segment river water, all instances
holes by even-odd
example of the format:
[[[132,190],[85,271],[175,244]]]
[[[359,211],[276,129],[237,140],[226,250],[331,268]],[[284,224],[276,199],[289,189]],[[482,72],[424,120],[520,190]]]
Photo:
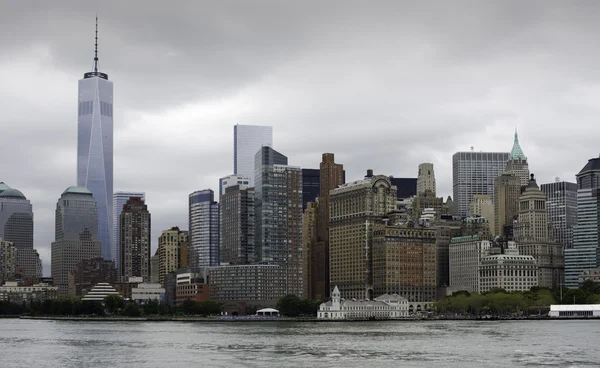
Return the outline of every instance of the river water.
[[[271,322],[236,323],[144,322],[84,322],[0,319],[0,367],[262,367],[472,367],[600,367],[600,321],[434,321],[390,322],[324,323]]]

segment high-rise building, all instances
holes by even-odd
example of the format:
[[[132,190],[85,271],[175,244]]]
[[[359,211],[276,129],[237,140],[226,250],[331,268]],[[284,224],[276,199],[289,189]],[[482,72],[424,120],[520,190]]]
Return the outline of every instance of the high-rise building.
[[[158,255],[158,281],[161,285],[165,286],[165,278],[167,274],[187,267],[187,250],[189,239],[188,231],[180,230],[179,227],[172,227],[171,229],[162,231],[158,241],[158,247],[157,251]]]
[[[54,285],[58,287],[61,294],[68,294],[68,282],[69,272],[77,267],[81,261],[101,257],[102,253],[102,245],[98,238],[98,214],[95,200],[91,191],[85,188],[71,186],[64,191],[57,203],[56,213],[55,240],[51,246],[51,274],[54,280]]]
[[[519,205],[518,218],[514,234],[520,255],[525,256],[533,256],[537,262],[538,270],[538,281],[540,287],[556,288],[564,282],[564,251],[562,246],[555,242],[554,236],[548,222],[548,213],[546,209],[546,196],[539,188],[532,173],[527,186],[522,187],[522,192],[519,198]]]
[[[458,208],[458,215],[463,216],[468,216],[469,205],[473,198],[473,196],[478,194],[489,195],[495,204],[494,191],[494,179],[504,172],[508,160],[510,155],[508,152],[472,152],[458,152],[453,155],[453,195],[452,197]]]
[[[305,210],[308,202],[314,202],[320,193],[320,169],[302,169],[302,176],[303,210]]]
[[[244,188],[249,188],[249,182],[250,178],[242,175],[232,174],[219,179],[219,198],[224,194],[227,188],[237,185]]]
[[[17,250],[11,242],[0,240],[0,284],[3,284],[4,282],[13,278],[16,272]]]
[[[492,244],[490,240],[483,239],[478,235],[464,236],[452,238],[450,244],[449,253],[450,286],[454,291],[463,290],[471,292],[478,292],[480,288],[479,270],[482,258],[488,255]]]
[[[417,189],[417,195],[423,194],[427,191],[430,191],[435,197],[436,193],[436,184],[433,163],[422,163],[418,166]]]
[[[302,281],[302,170],[298,167],[287,165],[287,157],[269,147],[264,146],[255,154],[255,226],[256,260],[260,262],[282,265],[286,270],[286,277],[287,293],[301,296],[303,291]]]
[[[32,205],[29,200],[25,197],[21,191],[8,187],[5,183],[0,183],[0,225],[0,240],[11,242],[17,251],[16,266],[16,270],[23,270],[22,278],[27,279],[38,278],[42,276],[41,270],[38,270],[39,256],[33,245],[33,239],[34,229]]]
[[[450,216],[440,216],[440,220],[436,222],[434,228],[436,231],[436,268],[437,274],[436,279],[438,288],[445,288],[450,285],[449,266],[449,247],[451,239],[461,235],[461,225],[460,221],[455,220]]]
[[[418,178],[400,178],[390,177],[392,185],[397,187],[397,197],[398,201],[412,197],[417,195],[417,184]]]
[[[137,197],[145,201],[145,192],[125,191],[118,191],[113,194],[112,200],[113,206],[112,211],[114,219],[112,229],[111,258],[114,262],[118,274],[118,269],[120,262],[119,258],[120,234],[120,216],[124,206],[129,199],[133,197]]]
[[[600,238],[600,158],[591,158],[576,176],[577,180],[577,223],[573,230],[573,248],[565,250],[565,285],[570,288],[578,287],[579,276],[586,270],[590,270],[600,267],[600,248],[599,244]]]
[[[303,214],[302,227],[303,225],[302,236],[303,266],[303,295],[312,300],[317,300],[319,299],[313,296],[316,294],[315,287],[317,283],[316,279],[318,268],[325,270],[326,268],[324,264],[318,264],[316,251],[317,239],[317,219],[319,202],[308,202]],[[329,275],[327,274],[327,279],[329,279]]]
[[[475,195],[469,206],[469,210],[470,216],[475,217],[479,216],[487,219],[492,226],[492,228],[495,226],[495,212],[494,206],[489,195]],[[490,230],[494,231],[494,229]]]
[[[114,284],[117,280],[114,262],[110,260],[105,260],[101,257],[97,258],[87,259],[81,261],[78,266],[70,271],[68,277],[68,289],[70,295],[81,296],[86,295],[97,283],[105,283]]]
[[[255,174],[255,156],[259,149],[264,146],[272,147],[273,143],[272,132],[273,130],[271,126],[243,125],[236,124],[234,127],[234,174],[240,175],[249,178],[249,187],[255,187],[255,181],[254,176]]]
[[[255,250],[255,193],[254,188],[249,188],[245,184],[227,187],[220,199],[220,240],[221,244],[220,253],[220,264],[248,264],[254,262]]]
[[[546,196],[546,206],[548,213],[548,221],[554,230],[556,241],[566,249],[573,247],[573,228],[576,224],[577,220],[577,184],[563,181],[557,181],[553,183],[543,184],[540,186],[542,191]]]
[[[520,186],[527,186],[529,181],[529,169],[527,159],[522,150],[519,144],[518,135],[517,131],[515,130],[513,146],[510,154],[509,159],[506,164],[505,173],[515,176],[519,178]]]
[[[214,192],[210,188],[205,190],[195,191],[189,195],[189,244],[188,255],[189,259],[188,263],[190,267],[194,268],[216,266],[220,264],[220,256],[219,249],[220,245],[219,218],[219,204],[214,199]]]
[[[151,215],[144,201],[138,197],[132,197],[125,204],[120,217],[120,245],[119,254],[120,264],[118,268],[121,282],[126,282],[132,277],[141,277],[146,282],[150,281],[151,269],[150,259],[151,257]]]
[[[507,236],[508,232],[507,228],[512,228],[513,222],[516,218],[518,214],[518,208],[520,192],[521,190],[520,179],[512,174],[502,174],[494,179],[494,228],[493,233],[498,236]]]
[[[373,297],[372,253],[373,245],[373,231],[375,224],[381,221],[382,217],[393,211],[397,208],[397,199],[396,188],[392,185],[389,177],[382,175],[373,175],[373,170],[368,170],[364,179],[344,184],[330,192],[331,199],[329,232],[330,252],[330,285],[337,285],[341,293],[349,298],[364,299]]]
[[[112,259],[111,249],[112,231],[113,159],[113,83],[108,80],[108,75],[98,71],[98,30],[96,21],[96,48],[94,60],[93,71],[84,73],[83,79],[79,80],[78,95],[78,132],[77,155],[77,186],[88,188],[92,192],[97,204],[98,218],[98,238],[102,244],[102,256],[106,259]]]

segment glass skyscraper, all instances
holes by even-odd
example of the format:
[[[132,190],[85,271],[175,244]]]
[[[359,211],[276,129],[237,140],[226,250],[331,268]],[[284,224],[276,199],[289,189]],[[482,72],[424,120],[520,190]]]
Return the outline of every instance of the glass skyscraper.
[[[145,192],[119,191],[114,193],[112,198],[113,208],[112,210],[113,218],[112,234],[111,255],[117,269],[118,269],[120,262],[119,257],[120,235],[120,225],[119,221],[122,210],[123,212],[123,207],[126,203],[131,197],[137,197],[142,199],[142,201],[145,201]]]
[[[255,182],[254,177],[255,173],[254,158],[259,149],[263,146],[267,146],[272,147],[273,143],[271,126],[241,125],[234,125],[234,174],[249,178],[249,186],[253,187]]]
[[[219,204],[214,201],[214,193],[211,189],[207,189],[194,192],[189,195],[189,249],[188,254],[190,267],[194,268],[214,266],[218,266],[220,262],[219,215]]]
[[[97,27],[96,29],[96,56],[94,60],[94,70],[84,74],[84,78],[79,80],[78,95],[78,135],[77,168],[77,186],[89,188],[96,200],[98,212],[98,238],[102,244],[102,256],[106,259],[112,259],[111,249],[112,215],[113,175],[113,83],[108,80],[107,74],[98,71],[97,43]]]
[[[563,181],[558,182],[543,184],[540,187],[546,196],[546,207],[548,211],[548,221],[554,230],[556,241],[566,249],[572,248],[573,244],[573,228],[577,220],[577,184]]]

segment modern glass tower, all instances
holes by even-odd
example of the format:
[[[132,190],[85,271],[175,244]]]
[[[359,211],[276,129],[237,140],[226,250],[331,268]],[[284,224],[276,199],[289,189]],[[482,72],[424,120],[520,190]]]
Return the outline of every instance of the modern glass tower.
[[[113,208],[113,219],[112,234],[111,255],[117,269],[117,271],[120,263],[119,257],[120,235],[120,222],[119,220],[124,206],[131,197],[137,197],[142,199],[142,201],[145,201],[145,192],[123,191],[119,191],[114,193],[112,198]]]
[[[267,146],[272,147],[272,126],[239,125],[234,125],[234,174],[249,178],[249,187],[254,187],[254,182],[255,168],[254,163],[255,155],[262,146]]]
[[[193,268],[218,266],[220,261],[219,216],[219,204],[214,199],[214,192],[210,189],[206,189],[191,193],[189,196],[189,251],[188,255],[189,259],[188,265]]]
[[[102,256],[106,259],[112,259],[111,249],[112,215],[113,175],[113,84],[108,79],[107,74],[98,71],[98,60],[97,51],[98,41],[96,24],[96,48],[93,67],[93,71],[85,73],[83,79],[79,80],[78,95],[78,128],[77,171],[77,185],[89,189],[96,200],[98,211],[98,238],[102,244]]]

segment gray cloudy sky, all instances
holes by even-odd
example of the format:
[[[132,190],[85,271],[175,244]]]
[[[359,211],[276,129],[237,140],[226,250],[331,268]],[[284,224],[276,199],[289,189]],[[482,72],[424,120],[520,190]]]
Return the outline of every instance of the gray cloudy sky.
[[[392,1],[176,1],[164,2],[132,1],[0,1],[0,158],[0,180],[23,191],[35,207],[35,245],[44,259],[44,274],[50,274],[50,244],[54,237],[54,209],[61,192],[76,181],[77,82],[92,65],[95,14],[100,18],[100,67],[114,83],[115,129],[115,190],[145,190],[153,222],[154,250],[160,230],[176,225],[187,228],[187,195],[194,190],[211,188],[217,191],[218,178],[232,172],[233,124],[273,125],[275,149],[288,156],[291,165],[317,168],[322,152],[335,152],[337,160],[345,165],[348,180],[360,179],[367,167],[385,175],[415,177],[419,162],[434,162],[439,194],[452,194],[451,155],[458,150],[510,151],[515,125],[519,130],[521,145],[539,182],[550,182],[557,176],[570,181],[590,157],[598,155],[598,117],[600,113],[599,23],[600,3],[593,1],[452,1],[414,2]]]

